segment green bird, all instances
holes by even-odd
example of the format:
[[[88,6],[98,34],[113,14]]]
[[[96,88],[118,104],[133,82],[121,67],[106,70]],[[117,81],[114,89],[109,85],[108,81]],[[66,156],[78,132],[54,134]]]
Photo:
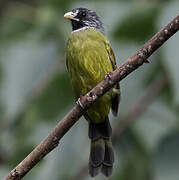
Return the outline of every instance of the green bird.
[[[76,100],[78,100],[80,96],[86,94],[100,82],[101,82],[108,73],[114,71],[116,68],[116,63],[114,54],[112,49],[109,43],[104,34],[104,30],[103,25],[100,19],[94,11],[83,8],[76,8],[71,11],[65,14],[64,17],[70,20],[72,25],[72,32],[67,42],[66,51],[66,62],[67,68],[70,74],[71,82],[75,95]],[[118,112],[118,107],[120,99],[120,87],[118,83],[114,88],[107,93],[101,97],[97,101],[93,106],[88,109],[84,116],[89,124],[89,131],[88,133],[91,140],[91,145],[89,161],[89,174],[94,178],[100,171],[108,178],[112,173],[113,166],[114,160],[114,154],[112,146],[111,138],[112,130],[109,121],[108,115],[111,107],[114,116],[116,116]]]

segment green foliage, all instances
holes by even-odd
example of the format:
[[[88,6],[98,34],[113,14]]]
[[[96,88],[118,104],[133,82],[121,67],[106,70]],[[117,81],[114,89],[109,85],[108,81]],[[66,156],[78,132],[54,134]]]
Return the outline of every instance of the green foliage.
[[[55,9],[59,10],[63,11],[61,10],[66,10],[67,7],[68,9],[69,4],[70,4],[75,1],[69,0],[64,0],[66,1],[62,0],[41,0],[41,3],[47,5],[45,6],[50,6],[54,8]]]
[[[160,5],[159,6],[159,7],[155,5],[149,6],[142,5],[136,8],[132,8],[128,15],[123,19],[121,23],[119,23],[114,31],[114,37],[118,39],[118,40],[131,41],[136,41],[143,42],[152,36],[156,31],[156,27],[155,25],[156,21],[155,21],[157,17]]]
[[[42,119],[54,119],[67,108],[71,104],[73,104],[73,100],[74,100],[72,93],[72,89],[71,87],[69,78],[67,73],[61,73],[57,75],[49,85],[49,88],[45,91],[44,91],[40,97],[35,100],[34,105],[39,114]]]

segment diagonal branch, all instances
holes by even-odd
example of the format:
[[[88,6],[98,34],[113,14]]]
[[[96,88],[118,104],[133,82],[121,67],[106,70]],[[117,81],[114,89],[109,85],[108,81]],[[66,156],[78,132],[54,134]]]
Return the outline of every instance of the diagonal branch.
[[[179,30],[179,14],[166,26],[160,31],[150,40],[142,46],[142,48],[126,61],[123,65],[119,67],[113,72],[106,76],[104,80],[101,82],[87,94],[79,99],[82,106],[78,105],[80,104],[75,105],[72,109],[57,125],[41,143],[14,169],[12,170],[4,180],[19,180],[27,174],[39,161],[51,151],[58,146],[59,141],[76,122],[84,113],[87,109],[103,95],[108,91],[118,82],[125,78],[125,77],[147,61],[145,60],[150,56],[166,41]]]

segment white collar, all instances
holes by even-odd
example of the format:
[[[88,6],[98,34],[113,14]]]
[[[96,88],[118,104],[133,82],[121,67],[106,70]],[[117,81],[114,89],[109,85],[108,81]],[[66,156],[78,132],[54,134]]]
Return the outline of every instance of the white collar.
[[[83,27],[79,29],[73,31],[70,33],[75,33],[81,31],[83,31],[90,28],[95,29],[94,27],[90,27],[86,26],[87,27]]]

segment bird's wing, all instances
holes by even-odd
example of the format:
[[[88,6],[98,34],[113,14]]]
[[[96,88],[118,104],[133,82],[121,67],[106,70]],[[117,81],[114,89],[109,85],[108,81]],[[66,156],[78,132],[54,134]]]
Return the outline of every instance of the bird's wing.
[[[112,112],[114,116],[117,116],[119,103],[120,101],[120,85],[118,82],[115,87],[114,85],[113,92],[114,92],[112,98]],[[116,63],[115,56],[113,51],[109,43],[110,42],[105,42],[106,49],[110,60],[114,71],[117,68]]]
[[[66,56],[66,67],[69,72],[68,64],[68,60]]]

